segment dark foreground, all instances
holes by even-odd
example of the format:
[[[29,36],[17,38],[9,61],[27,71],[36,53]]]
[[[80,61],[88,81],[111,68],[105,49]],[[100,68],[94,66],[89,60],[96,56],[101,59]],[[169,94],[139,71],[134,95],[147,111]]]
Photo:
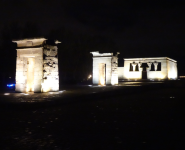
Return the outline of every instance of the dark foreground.
[[[150,150],[169,149],[177,150],[184,149],[185,143],[184,139],[185,135],[184,129],[185,99],[185,86],[178,86],[162,84],[148,84],[150,85],[136,86],[110,87],[78,87],[72,88],[68,87],[64,88],[63,94],[59,94],[49,93],[52,95],[38,95],[16,96],[11,93],[8,95],[1,94],[0,109],[0,150],[7,150],[11,149],[20,150],[94,150],[98,149],[107,150],[105,149],[115,150],[119,149],[124,150],[135,150],[146,149]]]

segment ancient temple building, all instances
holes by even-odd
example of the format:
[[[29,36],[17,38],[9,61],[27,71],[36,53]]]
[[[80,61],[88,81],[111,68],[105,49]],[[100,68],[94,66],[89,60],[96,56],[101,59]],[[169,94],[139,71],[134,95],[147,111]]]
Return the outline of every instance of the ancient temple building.
[[[118,57],[117,57],[119,53],[118,53],[114,56],[113,57],[113,53],[100,53],[97,51],[95,52],[91,52],[93,56],[93,76],[92,81],[93,79],[93,84],[104,85],[108,84],[112,84],[113,85],[118,84]]]
[[[93,71],[92,76],[93,84],[104,85],[108,84],[112,84],[113,85],[118,84],[118,80],[140,80],[144,79],[153,80],[176,80],[177,78],[177,61],[167,57],[162,57],[142,58],[132,58],[124,59],[124,67],[118,67],[118,59],[117,55],[113,57],[113,53],[107,53],[91,52],[93,55]]]
[[[18,40],[12,41],[16,43],[17,43],[17,47],[16,72],[16,84],[15,91],[18,92],[41,92],[58,91],[59,89],[59,81],[58,62],[58,58],[57,56],[58,52],[56,44],[61,43],[58,41],[53,42],[53,44],[47,44],[47,39],[43,38],[35,38],[33,39],[28,39]]]
[[[134,58],[124,59],[124,68],[122,73],[122,77],[120,74],[120,78],[125,79],[147,79],[155,80],[158,79],[169,79],[169,80],[173,79],[177,79],[177,61],[167,57],[154,57],[150,58]]]

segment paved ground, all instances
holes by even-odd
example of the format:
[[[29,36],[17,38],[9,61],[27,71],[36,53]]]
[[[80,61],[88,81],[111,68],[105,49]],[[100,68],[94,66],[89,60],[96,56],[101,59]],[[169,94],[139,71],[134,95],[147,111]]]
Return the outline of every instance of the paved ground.
[[[22,150],[30,150],[34,149],[43,150],[51,149],[58,150],[82,150],[109,149],[113,150],[120,149],[132,149],[136,150],[141,149],[157,150],[162,149],[184,149],[184,139],[185,135],[184,128],[184,116],[185,112],[184,107],[185,90],[184,86],[171,86],[162,83],[154,84],[156,83],[150,84],[133,83],[129,82],[121,86],[109,87],[75,86],[72,87],[68,86],[61,88],[61,92],[56,93],[30,94],[28,95],[7,91],[0,94],[0,141],[1,139],[0,149],[5,150],[13,149]]]

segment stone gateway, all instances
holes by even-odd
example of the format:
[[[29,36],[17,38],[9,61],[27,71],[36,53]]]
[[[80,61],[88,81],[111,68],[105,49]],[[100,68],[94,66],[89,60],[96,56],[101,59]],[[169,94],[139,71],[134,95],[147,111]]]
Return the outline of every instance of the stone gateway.
[[[118,56],[119,52],[114,56],[113,57],[113,53],[99,53],[98,51],[96,52],[91,52],[93,56],[93,79],[93,84],[104,85],[109,84],[113,85],[118,84]]]
[[[41,92],[58,91],[59,89],[59,82],[58,61],[58,52],[56,44],[60,43],[59,41],[55,41],[52,45],[47,44],[47,39],[43,38],[35,38],[33,39],[28,39],[18,40],[12,41],[16,43],[17,43],[17,47],[16,72],[16,84],[15,91],[18,92]]]

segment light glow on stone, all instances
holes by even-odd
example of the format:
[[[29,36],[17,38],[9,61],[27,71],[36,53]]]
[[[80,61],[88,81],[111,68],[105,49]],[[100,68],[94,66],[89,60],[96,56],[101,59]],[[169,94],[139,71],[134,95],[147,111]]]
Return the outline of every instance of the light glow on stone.
[[[105,84],[105,64],[104,63],[100,63],[99,66],[99,85],[100,85],[104,86]]]
[[[100,76],[100,85],[104,86],[105,85],[105,81],[104,77]]]
[[[10,93],[4,93],[4,95],[10,95]]]
[[[26,92],[33,92],[34,90],[34,69],[35,59],[33,58],[28,58],[27,63],[27,81],[26,88]]]
[[[119,84],[118,83],[118,76],[112,76],[111,83],[113,85]]]
[[[168,78],[171,79],[176,79],[177,78],[177,74],[174,70],[173,72],[169,72],[168,74]]]
[[[141,72],[137,71],[138,72],[125,72],[125,76],[128,76],[130,80],[131,79],[141,79]]]
[[[147,75],[149,79],[165,79],[165,75],[161,72],[153,71],[155,72],[149,72]]]
[[[138,79],[142,79],[144,76],[143,72],[142,72],[144,68],[140,68],[142,66],[140,65],[139,64],[145,63],[149,66],[145,68],[146,70],[147,75],[147,79],[151,79],[155,80],[160,79],[160,80],[165,79],[177,79],[177,61],[174,60],[170,58],[166,57],[153,57],[149,58],[132,58],[124,59],[124,62],[123,77],[120,73],[119,77],[125,79],[129,79],[133,80]],[[139,71],[134,71],[134,67],[133,65],[134,63],[139,65],[138,66],[139,68]],[[130,65],[132,65],[133,69],[133,72],[131,69]],[[151,67],[153,67],[150,65],[154,65],[154,66],[153,70]],[[160,66],[157,65],[161,64],[160,65]]]
[[[88,78],[89,79],[93,76],[91,75],[89,75]]]
[[[164,79],[166,77],[161,73],[160,75],[159,73],[157,77],[160,79]]]
[[[52,78],[48,78],[46,81],[45,79],[43,84],[42,82],[42,92],[56,91],[58,91],[58,87],[59,89],[58,85],[59,87],[58,83],[55,83],[55,80]]]
[[[118,57],[119,51],[114,57],[113,53],[99,53],[99,51],[94,51],[96,52],[91,52],[93,56],[93,64],[92,77],[92,81],[94,85],[104,85],[108,84],[108,85],[112,84],[113,85],[118,84]]]
[[[48,45],[45,38],[35,38],[31,39],[24,39],[16,41],[12,41],[16,43],[17,43],[17,47],[16,72],[16,84],[15,91],[18,92],[44,92],[55,91],[59,91],[59,80],[58,67],[57,46],[52,45]],[[60,43],[59,41],[55,41],[56,44]]]

